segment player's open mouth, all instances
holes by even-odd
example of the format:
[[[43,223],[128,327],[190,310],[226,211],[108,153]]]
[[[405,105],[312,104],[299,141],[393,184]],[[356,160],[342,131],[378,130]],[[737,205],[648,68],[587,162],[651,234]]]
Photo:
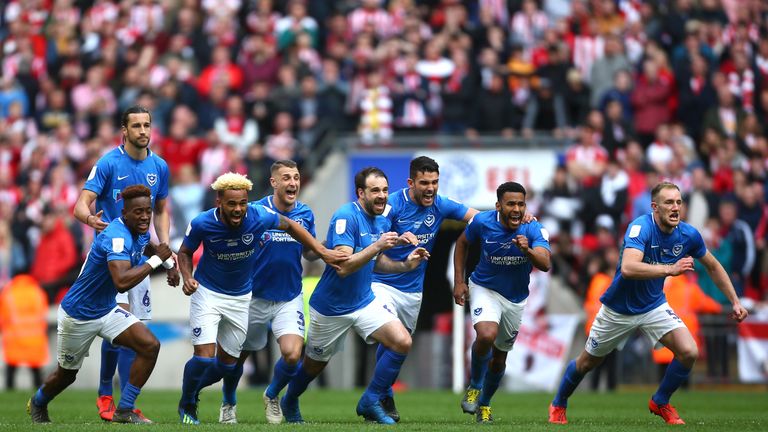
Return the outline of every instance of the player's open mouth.
[[[242,219],[242,215],[232,215],[231,220],[234,223],[239,223]]]
[[[522,219],[522,215],[518,214],[511,214],[509,218],[511,222],[515,223],[519,223]]]
[[[422,200],[424,202],[429,203],[433,202],[434,198],[434,194],[424,194]]]
[[[296,190],[286,190],[286,196],[290,198],[295,198],[296,196]]]
[[[670,214],[669,219],[672,221],[678,221],[679,219],[679,214],[675,213],[671,213],[673,214]]]
[[[136,226],[141,230],[144,231],[149,229],[149,224],[148,222],[146,223],[140,223]]]

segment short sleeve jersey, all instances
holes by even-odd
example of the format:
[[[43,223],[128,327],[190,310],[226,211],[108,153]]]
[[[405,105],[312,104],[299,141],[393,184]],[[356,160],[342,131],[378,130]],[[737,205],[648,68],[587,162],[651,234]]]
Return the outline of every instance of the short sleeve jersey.
[[[204,251],[194,275],[195,279],[206,288],[222,294],[238,296],[251,292],[253,275],[259,239],[266,230],[276,228],[279,224],[279,217],[275,212],[260,205],[249,204],[241,223],[237,228],[231,228],[222,219],[218,208],[209,209],[193,219],[187,229],[183,244],[188,250],[195,251],[203,242]]]
[[[518,303],[527,298],[529,294],[530,273],[533,267],[530,260],[513,242],[519,234],[526,237],[530,248],[543,247],[549,251],[548,233],[539,222],[535,221],[521,225],[512,231],[501,222],[497,211],[488,211],[477,214],[465,229],[466,238],[470,243],[481,242],[481,255],[480,260],[470,278],[473,282],[482,287],[496,291],[508,300]]]
[[[169,186],[169,171],[167,163],[161,158],[149,150],[149,156],[141,161],[133,159],[126,153],[125,148],[121,145],[100,158],[91,171],[85,183],[84,188],[98,194],[95,202],[96,212],[103,210],[103,220],[109,222],[121,216],[123,205],[121,194],[122,190],[129,186],[140,184],[149,188],[151,192],[152,206],[154,206],[157,199],[164,199],[168,196]]]
[[[662,232],[653,219],[652,214],[646,214],[635,219],[629,226],[625,234],[620,253],[621,257],[626,247],[643,251],[643,262],[650,264],[658,264],[671,265],[687,255],[697,259],[704,256],[707,251],[703,238],[695,228],[683,221],[669,234]],[[643,280],[624,278],[621,272],[621,260],[620,258],[613,282],[600,299],[602,303],[616,312],[627,315],[635,315],[647,312],[663,304],[666,300],[663,290],[664,278],[649,279]]]
[[[256,254],[252,293],[254,297],[272,301],[287,301],[293,299],[302,291],[302,273],[301,258],[304,246],[284,231],[273,229],[263,232],[259,239],[259,247]],[[297,201],[293,209],[284,213],[279,211],[274,204],[274,196],[270,195],[254,203],[257,205],[261,205],[283,215],[299,224],[313,236],[316,236],[314,215],[309,207],[304,203]]]
[[[469,209],[465,206],[453,200],[437,194],[434,202],[431,206],[425,207],[412,201],[408,193],[409,189],[404,188],[391,195],[388,202],[392,209],[383,215],[391,222],[391,230],[401,235],[406,232],[411,232],[418,237],[419,245],[431,252],[435,243],[435,237],[444,219],[462,220]],[[423,283],[427,262],[423,261],[416,269],[408,272],[387,274],[374,272],[373,281],[385,284],[404,292],[417,293],[423,291]],[[403,261],[416,247],[411,245],[395,246],[383,253],[395,261]]]
[[[72,317],[82,320],[94,320],[102,317],[116,306],[115,298],[117,291],[108,268],[108,261],[129,261],[132,267],[142,264],[146,260],[143,253],[151,237],[148,233],[137,235],[132,234],[121,218],[116,218],[93,241],[84,265],[77,279],[62,300],[61,307]]]
[[[310,300],[310,305],[321,314],[328,316],[336,316],[351,313],[368,305],[374,298],[371,286],[375,258],[356,271],[344,277],[340,277],[334,268],[327,265]],[[332,217],[326,240],[326,247],[331,249],[341,245],[351,247],[354,253],[358,253],[378,240],[380,236],[388,230],[389,224],[383,216],[372,216],[367,214],[356,201],[341,207]]]

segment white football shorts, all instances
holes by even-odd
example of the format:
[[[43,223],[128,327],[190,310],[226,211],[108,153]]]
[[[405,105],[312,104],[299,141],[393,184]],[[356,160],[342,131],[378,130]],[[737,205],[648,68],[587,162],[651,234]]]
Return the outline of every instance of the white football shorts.
[[[193,345],[201,345],[218,343],[225,352],[234,357],[239,357],[246,338],[249,308],[251,296],[250,292],[240,296],[233,296],[216,292],[199,285],[197,290],[190,297],[190,317],[191,341]]]
[[[117,306],[100,318],[92,320],[80,320],[68,315],[63,308],[59,305],[57,317],[57,356],[59,364],[62,368],[70,370],[79,370],[88,354],[91,344],[97,335],[112,343],[114,339],[134,324],[140,322],[133,314]]]
[[[310,307],[310,325],[308,333],[306,348],[306,355],[315,360],[326,362],[337,352],[343,349],[344,337],[349,329],[353,328],[369,345],[375,342],[370,336],[379,328],[390,322],[398,319],[394,312],[377,297],[370,304],[358,310],[348,314],[336,316],[326,316],[319,313],[314,308]]]
[[[628,338],[636,329],[640,329],[656,348],[660,347],[659,339],[669,332],[681,327],[686,327],[682,321],[674,312],[667,302],[658,307],[643,314],[635,315],[626,315],[618,313],[606,306],[602,305],[594,321],[584,349],[590,354],[597,357],[604,357],[617,348],[622,349]]]
[[[480,322],[496,322],[499,326],[497,336],[494,344],[497,349],[507,352],[511,351],[518,335],[527,299],[519,303],[511,302],[496,291],[479,286],[470,280],[468,284],[469,289],[470,309],[473,326]]]
[[[277,340],[284,335],[296,335],[304,338],[305,332],[305,324],[303,294],[301,294],[289,301],[281,302],[271,301],[255,297],[250,299],[249,318],[246,341],[243,346],[243,351],[257,351],[263,349],[267,344],[269,328],[271,323],[272,332]]]
[[[151,320],[151,314],[152,308],[151,301],[150,276],[148,276],[138,284],[126,292],[116,294],[116,302],[119,304],[128,304],[130,307],[130,312],[142,321],[147,320]]]
[[[410,293],[401,291],[389,285],[383,284],[375,281],[371,286],[372,290],[376,296],[394,312],[409,332],[413,334],[415,330],[422,301],[422,293]]]

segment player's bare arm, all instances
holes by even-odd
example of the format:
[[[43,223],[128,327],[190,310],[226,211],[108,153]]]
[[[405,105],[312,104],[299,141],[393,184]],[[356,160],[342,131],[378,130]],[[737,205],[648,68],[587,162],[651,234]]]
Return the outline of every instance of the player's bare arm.
[[[164,261],[171,257],[171,251],[167,244],[161,244],[154,247],[154,252],[153,257],[155,256],[159,259],[159,263],[151,258],[142,265],[131,267],[130,261],[124,260],[117,260],[109,261],[108,265],[111,277],[118,292],[125,292],[132,288],[147,277],[152,271]]]
[[[192,258],[194,252],[182,244],[178,252],[178,267],[183,279],[182,291],[188,296],[194,293],[197,289],[199,285],[192,275]]]
[[[669,276],[676,276],[688,271],[694,270],[692,257],[683,257],[672,265],[656,264],[651,264],[643,262],[644,252],[637,249],[631,248],[625,248],[622,254],[621,275],[626,278],[640,280],[662,278]]]
[[[550,270],[551,266],[550,251],[545,248],[540,246],[532,248],[529,247],[527,236],[522,235],[518,235],[512,242],[528,257],[531,262],[538,270],[546,272]]]
[[[344,277],[355,272],[365,265],[378,254],[383,251],[390,249],[396,245],[399,237],[396,232],[388,232],[381,235],[378,240],[359,252],[353,254],[353,249],[348,246],[338,246],[334,249],[350,255],[347,260],[339,264],[339,269],[337,269],[337,275]]]
[[[285,216],[279,215],[279,222],[278,229],[285,231],[308,249],[314,252],[325,262],[338,270],[340,265],[349,258],[349,253],[345,253],[337,250],[332,250],[328,249],[299,224]]]
[[[95,215],[91,213],[91,208],[97,197],[97,194],[92,191],[83,189],[81,192],[75,205],[73,214],[76,219],[98,231],[104,230],[109,225],[102,220],[103,210],[99,211]]]
[[[728,299],[732,305],[732,312],[729,317],[741,323],[748,315],[748,312],[741,304],[730,279],[720,262],[708,251],[700,260],[712,280]]]
[[[171,286],[175,287],[179,285],[180,281],[180,275],[178,271],[177,267],[174,262],[173,267],[169,268],[166,267],[167,263],[172,260],[168,260],[164,261],[162,265],[167,268],[167,283]],[[151,243],[149,243],[145,249],[144,254],[145,256],[150,257],[157,254],[158,245]],[[172,253],[172,257],[176,254]]]
[[[402,273],[414,270],[424,261],[428,260],[430,254],[424,247],[418,247],[411,252],[405,260],[401,261],[396,261],[383,254],[378,255],[375,265],[374,270],[379,273]]]
[[[469,208],[463,217],[463,222],[469,223],[480,211],[476,209],[472,208]]]
[[[463,306],[469,298],[469,292],[465,277],[465,266],[469,248],[469,242],[464,232],[457,239],[454,251],[454,289],[453,296],[456,304]]]

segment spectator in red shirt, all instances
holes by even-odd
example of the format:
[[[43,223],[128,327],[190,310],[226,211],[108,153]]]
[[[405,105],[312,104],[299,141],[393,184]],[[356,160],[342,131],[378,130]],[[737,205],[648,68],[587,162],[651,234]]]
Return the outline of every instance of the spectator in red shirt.
[[[229,49],[225,46],[219,45],[214,48],[212,56],[212,63],[203,69],[197,83],[198,90],[201,96],[206,97],[208,96],[214,83],[223,83],[231,91],[239,91],[243,85],[243,74],[239,67],[231,61]]]
[[[668,106],[668,100],[672,95],[673,89],[671,83],[665,80],[661,80],[659,74],[659,66],[655,60],[647,59],[643,64],[643,72],[638,78],[631,97],[631,101],[635,115],[635,126],[640,142],[646,147],[653,141],[657,125],[669,122],[671,118],[671,113]]]

